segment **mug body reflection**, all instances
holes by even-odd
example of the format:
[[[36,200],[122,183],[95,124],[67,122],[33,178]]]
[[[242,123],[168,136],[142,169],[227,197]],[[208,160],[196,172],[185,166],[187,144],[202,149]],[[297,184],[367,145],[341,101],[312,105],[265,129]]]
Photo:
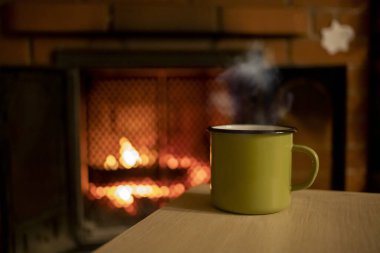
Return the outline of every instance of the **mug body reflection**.
[[[211,134],[211,152],[210,156],[211,168],[211,199],[214,206],[223,210],[236,213],[249,214],[266,214],[278,212],[288,207],[290,203],[291,193],[292,188],[291,181],[291,176],[293,141],[293,134],[296,130],[290,127],[251,125],[227,125],[225,126],[217,126],[208,128]],[[313,160],[317,159],[315,152],[311,154],[314,174],[316,174],[318,163]],[[315,175],[305,187],[310,185],[315,178]],[[309,154],[307,150],[305,153]]]

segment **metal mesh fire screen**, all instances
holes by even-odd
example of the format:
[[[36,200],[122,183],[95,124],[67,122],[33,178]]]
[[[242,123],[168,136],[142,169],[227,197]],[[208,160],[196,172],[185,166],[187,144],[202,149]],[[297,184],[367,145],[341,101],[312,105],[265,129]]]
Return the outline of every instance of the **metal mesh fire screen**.
[[[224,124],[233,122],[231,118],[220,113],[216,113],[214,106],[210,102],[209,95],[224,87],[215,78],[220,70],[160,69],[147,69],[143,70],[107,70],[92,72],[90,80],[86,84],[86,95],[87,162],[89,169],[89,199],[100,200],[114,207],[123,209],[130,216],[136,218],[144,216],[160,206],[168,200],[176,197],[183,193],[189,187],[208,182],[210,178],[210,171],[208,163],[209,151],[209,145],[207,127],[212,124]]]

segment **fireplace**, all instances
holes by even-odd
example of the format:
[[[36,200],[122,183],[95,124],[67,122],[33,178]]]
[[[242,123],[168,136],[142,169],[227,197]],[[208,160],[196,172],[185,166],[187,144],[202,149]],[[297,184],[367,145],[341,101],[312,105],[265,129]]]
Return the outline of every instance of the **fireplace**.
[[[4,166],[12,167],[4,178],[12,178],[13,184],[6,183],[2,186],[10,190],[18,202],[11,202],[9,217],[19,219],[14,224],[27,222],[30,210],[42,214],[44,224],[35,219],[25,228],[8,225],[14,240],[11,244],[16,249],[41,249],[41,245],[51,245],[44,238],[70,246],[75,244],[71,235],[82,245],[98,245],[110,239],[194,185],[209,182],[209,141],[206,129],[209,125],[236,123],[272,123],[295,126],[300,130],[295,135],[295,143],[303,143],[315,149],[321,158],[321,170],[314,187],[318,189],[344,189],[345,163],[346,67],[301,67],[293,66],[281,67],[271,74],[276,74],[275,85],[272,92],[258,96],[272,98],[273,102],[258,101],[255,93],[246,98],[246,87],[241,86],[236,90],[226,75],[233,60],[245,52],[193,52],[189,54],[183,52],[75,51],[65,50],[56,54],[56,69],[4,69],[1,77],[7,84],[4,91],[5,127],[10,133],[3,136],[9,147],[3,154],[14,153]],[[307,176],[307,160],[295,155],[293,181],[300,181]],[[30,148],[22,163],[13,163],[18,155],[26,153],[24,149],[35,145],[42,145],[34,154]],[[41,203],[36,210],[29,208],[27,202],[22,201],[25,191],[29,191],[30,202]],[[48,181],[39,187],[32,187],[41,175],[50,175]],[[261,122],[252,112],[275,115]],[[54,198],[44,201],[43,194],[47,191],[54,193]],[[25,178],[24,168],[30,161],[34,164]],[[259,103],[267,105],[272,109],[256,110]],[[33,130],[31,135],[26,135],[31,126]],[[54,116],[55,121],[43,121]],[[17,97],[21,103],[12,102]],[[24,142],[33,143],[23,147]],[[31,118],[25,115],[36,115]]]
[[[58,66],[74,70],[73,86],[78,102],[73,108],[73,115],[77,115],[78,123],[73,130],[75,143],[80,145],[75,150],[81,150],[73,164],[78,168],[80,185],[77,193],[81,196],[77,202],[80,212],[78,221],[90,221],[91,233],[81,234],[85,240],[99,239],[95,234],[100,231],[106,240],[181,194],[190,187],[209,182],[210,172],[208,163],[209,145],[207,126],[211,125],[235,123],[269,123],[295,126],[300,130],[295,136],[295,142],[305,144],[314,148],[321,157],[321,170],[314,187],[318,189],[344,189],[345,165],[346,67],[282,67],[272,73],[276,78],[272,80],[275,84],[271,94],[264,95],[274,100],[267,105],[273,104],[277,111],[263,111],[274,116],[261,122],[255,115],[257,104],[254,94],[246,99],[247,90],[242,86],[236,91],[225,74],[234,60],[245,52],[167,52],[89,51],[65,50],[56,54],[55,58]],[[301,181],[308,176],[308,160],[301,156],[295,156],[293,181]],[[239,106],[249,112],[233,113]]]
[[[134,220],[140,219],[171,199],[179,196],[187,189],[195,185],[208,182],[210,178],[208,163],[208,144],[206,128],[211,122],[220,123],[227,122],[216,115],[210,117],[210,108],[207,97],[210,90],[216,86],[215,77],[217,71],[197,69],[138,69],[93,70],[81,72],[83,109],[86,113],[82,118],[82,126],[87,136],[81,136],[87,167],[83,174],[88,173],[88,177],[81,180],[88,187],[87,196],[94,201],[107,199],[113,207],[123,209]]]

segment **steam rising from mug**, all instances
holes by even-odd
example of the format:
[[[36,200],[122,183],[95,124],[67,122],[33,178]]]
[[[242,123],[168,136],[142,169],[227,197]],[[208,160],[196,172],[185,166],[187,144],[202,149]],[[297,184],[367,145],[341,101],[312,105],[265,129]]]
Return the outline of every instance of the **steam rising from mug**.
[[[211,95],[211,102],[228,116],[233,118],[234,123],[274,124],[276,124],[286,113],[289,109],[292,101],[292,94],[279,92],[280,81],[278,69],[273,66],[269,61],[265,51],[262,45],[256,43],[252,47],[246,54],[236,60],[235,64],[219,76],[217,80],[223,82],[227,86],[228,94],[221,92]]]

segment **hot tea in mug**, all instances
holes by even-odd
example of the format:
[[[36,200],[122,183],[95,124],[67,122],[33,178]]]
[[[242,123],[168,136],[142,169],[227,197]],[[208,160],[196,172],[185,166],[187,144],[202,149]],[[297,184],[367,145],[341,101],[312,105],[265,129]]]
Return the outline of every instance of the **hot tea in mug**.
[[[291,198],[291,191],[308,188],[314,181],[318,172],[319,161],[316,152],[306,146],[293,144],[293,134],[297,130],[291,127],[268,125],[222,125],[209,127],[211,138],[211,151],[210,155],[211,171],[211,197],[213,205],[220,209],[232,212],[246,214],[265,214],[274,213],[284,209],[289,206]],[[292,157],[292,151],[305,153],[311,160],[310,170],[311,174],[307,181],[299,185],[291,185]]]

